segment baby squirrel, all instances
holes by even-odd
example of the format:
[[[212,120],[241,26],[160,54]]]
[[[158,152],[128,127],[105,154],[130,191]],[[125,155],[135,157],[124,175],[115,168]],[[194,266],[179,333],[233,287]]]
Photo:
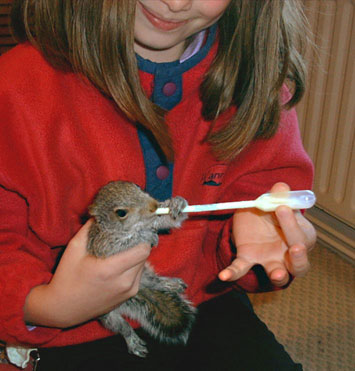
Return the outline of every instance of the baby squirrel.
[[[89,231],[89,239],[87,248],[89,253],[100,258],[104,258],[133,247],[140,243],[149,243],[153,246],[158,244],[158,230],[179,227],[186,216],[181,212],[188,203],[181,197],[175,197],[160,203],[143,191],[134,183],[122,181],[115,181],[109,183],[100,190],[89,208],[89,212],[95,219]],[[179,278],[164,277],[157,275],[151,266],[146,261],[141,279],[138,293],[110,312],[99,318],[105,327],[116,333],[120,333],[125,339],[129,352],[140,357],[145,357],[148,353],[145,343],[135,332],[128,322],[121,316],[124,315],[139,322],[144,330],[160,341],[168,343],[186,343],[195,317],[196,310],[183,294],[186,288],[184,281]],[[158,207],[166,207],[170,208],[170,214],[162,216],[154,214]]]

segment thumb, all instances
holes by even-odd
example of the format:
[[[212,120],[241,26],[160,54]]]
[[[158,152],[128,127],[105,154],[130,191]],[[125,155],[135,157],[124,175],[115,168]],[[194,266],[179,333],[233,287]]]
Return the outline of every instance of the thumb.
[[[242,258],[236,258],[231,264],[231,265],[226,268],[219,273],[218,277],[223,281],[233,281],[237,280],[242,277],[250,270],[253,265],[254,264]]]
[[[119,266],[122,271],[125,271],[145,263],[149,256],[151,251],[151,247],[150,244],[145,243],[141,243],[133,247],[113,255],[105,259],[106,263],[111,266]]]
[[[76,233],[71,239],[68,244],[63,255],[67,256],[71,256],[71,258],[78,258],[82,256],[82,255],[86,255],[86,248],[88,241],[88,236],[90,228],[93,222],[93,219],[89,219]]]

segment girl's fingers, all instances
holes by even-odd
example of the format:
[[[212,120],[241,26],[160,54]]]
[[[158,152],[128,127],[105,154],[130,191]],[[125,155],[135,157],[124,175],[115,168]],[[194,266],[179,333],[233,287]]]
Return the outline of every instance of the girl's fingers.
[[[218,276],[223,281],[234,281],[242,277],[250,270],[253,265],[253,263],[247,261],[241,258],[236,258],[232,263],[232,264],[220,272]]]
[[[306,236],[297,219],[296,214],[293,210],[286,206],[280,206],[276,209],[275,213],[283,233],[286,239],[288,246],[292,246],[298,244],[306,244]]]
[[[264,266],[265,271],[269,278],[272,284],[278,287],[281,287],[287,284],[289,280],[289,275],[283,263],[275,261],[271,262],[266,263]]]
[[[290,247],[288,254],[288,263],[289,267],[288,268],[290,272],[293,276],[297,276],[299,277],[304,275],[308,272],[310,268],[310,264],[308,258],[307,249],[304,245],[300,244],[296,244],[296,245]]]
[[[290,191],[290,187],[285,183],[281,182],[278,182],[273,185],[270,191],[271,192],[285,192]]]
[[[151,245],[146,243],[142,243],[134,247],[104,259],[101,259],[97,262],[103,264],[107,266],[116,266],[116,271],[118,266],[120,266],[122,271],[127,270],[146,261],[151,251]],[[75,235],[70,242],[71,248],[71,254],[78,256],[87,255],[86,248],[88,241],[88,236],[89,230],[93,222],[92,218],[85,223]]]
[[[78,256],[82,255],[82,253],[86,251],[86,247],[88,242],[88,234],[91,226],[93,222],[93,219],[91,218],[80,228],[72,238],[69,243],[66,249],[66,251],[70,250],[70,253],[74,256]]]
[[[112,266],[120,266],[122,271],[127,270],[141,264],[145,262],[149,256],[151,251],[151,247],[150,244],[142,243],[127,250],[118,253],[105,259],[106,261],[105,263]]]
[[[280,206],[276,211],[276,215],[285,237],[289,248],[286,261],[287,261],[287,267],[290,273],[295,276],[303,276],[309,271],[310,267],[308,256],[308,251],[314,246],[316,238],[316,234],[313,227],[302,215],[299,211],[294,212],[286,206]]]
[[[314,227],[311,222],[310,222],[304,217],[300,211],[296,211],[295,214],[296,219],[304,234],[305,238],[305,248],[306,246],[308,252],[312,250],[316,243],[317,235],[316,231]]]

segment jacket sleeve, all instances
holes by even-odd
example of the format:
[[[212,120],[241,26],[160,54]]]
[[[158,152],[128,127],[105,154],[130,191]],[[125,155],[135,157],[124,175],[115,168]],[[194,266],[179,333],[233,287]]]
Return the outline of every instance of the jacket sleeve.
[[[22,98],[23,85],[13,83],[14,72],[11,65],[3,55],[0,61],[0,119],[0,340],[10,344],[41,344],[53,339],[60,330],[56,329],[27,327],[23,319],[24,315],[23,310],[26,298],[31,289],[36,286],[48,283],[52,277],[51,270],[55,261],[55,252],[34,233],[29,220],[29,206],[27,198],[22,190],[28,187],[33,187],[38,192],[33,176],[25,177],[24,173],[30,173],[29,168],[32,161],[26,151],[27,146],[23,138],[30,129],[26,127],[27,107]],[[24,180],[20,183],[18,179]],[[23,185],[22,189],[19,184]]]
[[[26,298],[31,289],[35,286],[48,283],[52,277],[51,268],[55,259],[51,249],[38,239],[32,232],[28,222],[27,207],[26,200],[16,193],[0,187],[0,286],[1,290],[0,301],[0,340],[10,344],[30,344],[40,345],[54,338],[61,330],[42,327],[25,326],[23,310]]]
[[[282,112],[279,128],[275,136],[267,140],[257,140],[243,152],[237,162],[237,168],[246,168],[248,163],[248,171],[242,173],[235,171],[239,174],[231,186],[229,198],[234,200],[252,200],[269,190],[276,182],[286,182],[292,190],[311,189],[313,178],[313,165],[303,147],[299,131],[296,110]],[[248,292],[269,291],[278,289],[270,283],[262,267],[256,266],[243,277],[236,282],[237,287]],[[231,241],[232,222],[230,218],[225,224],[221,234],[217,254],[218,269],[221,270],[230,264],[235,257],[239,246],[234,247]]]

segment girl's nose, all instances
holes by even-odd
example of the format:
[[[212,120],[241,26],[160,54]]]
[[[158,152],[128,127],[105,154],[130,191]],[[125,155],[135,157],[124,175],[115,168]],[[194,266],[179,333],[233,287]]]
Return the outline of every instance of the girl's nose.
[[[189,10],[191,7],[193,0],[162,0],[169,8],[171,12],[177,12],[185,10]]]

